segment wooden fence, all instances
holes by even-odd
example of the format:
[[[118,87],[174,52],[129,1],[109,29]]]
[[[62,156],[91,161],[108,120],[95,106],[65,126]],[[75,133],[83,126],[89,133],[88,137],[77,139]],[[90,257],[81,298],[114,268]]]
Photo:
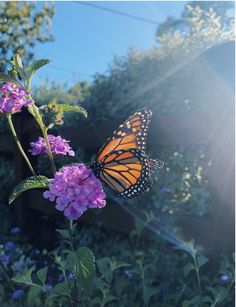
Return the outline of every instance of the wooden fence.
[[[205,147],[208,157],[213,163],[207,175],[210,182],[210,187],[213,198],[213,207],[209,216],[201,218],[185,217],[181,223],[187,238],[193,237],[212,254],[220,254],[226,251],[231,252],[234,248],[234,189],[235,185],[234,176],[234,70],[234,44],[226,44],[211,50],[194,60],[206,76],[206,81],[210,85],[203,87],[212,90],[210,94],[214,99],[214,104],[209,104],[203,111],[165,115],[153,119],[150,129],[150,139],[152,139],[152,146],[158,151],[159,146],[166,146],[175,145],[187,148],[200,145]],[[63,130],[63,136],[71,140],[72,147],[80,146],[95,153],[105,140],[120,123],[108,121],[93,125],[89,124],[76,128]],[[18,223],[30,229],[31,223],[39,223],[37,212],[33,209],[48,211],[52,207],[42,197],[39,191],[25,193],[17,200],[14,208]],[[83,220],[96,223],[102,218],[105,226],[120,230],[128,229],[131,222],[129,216],[115,204],[111,204],[104,210],[102,215],[98,217],[92,213],[84,215]],[[0,141],[0,152],[7,152],[14,155],[16,182],[18,182],[30,174],[12,139],[3,135]],[[30,116],[24,113],[15,116],[15,123],[23,144],[27,148],[29,143],[39,134]],[[32,208],[26,210],[26,206]]]

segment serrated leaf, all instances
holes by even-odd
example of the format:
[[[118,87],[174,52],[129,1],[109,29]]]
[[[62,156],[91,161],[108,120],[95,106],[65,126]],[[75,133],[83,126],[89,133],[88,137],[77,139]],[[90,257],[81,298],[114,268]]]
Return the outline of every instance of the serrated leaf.
[[[197,261],[199,268],[208,262],[210,260],[206,257],[201,255],[202,256],[198,256],[197,259]]]
[[[49,188],[50,184],[50,182],[48,178],[44,176],[40,175],[41,176],[35,176],[29,177],[19,183],[13,190],[9,198],[9,204],[11,204],[19,195],[28,190],[42,188],[46,189]]]
[[[28,306],[33,306],[36,298],[39,296],[42,291],[42,288],[41,287],[33,286],[29,289],[27,296],[27,302]]]
[[[14,278],[12,280],[17,283],[21,283],[27,285],[33,285],[38,286],[37,284],[33,283],[31,276],[33,271],[34,271],[35,267],[34,266],[29,269],[24,271],[23,273],[18,275]]]
[[[70,112],[74,112],[81,113],[86,119],[87,117],[87,111],[83,108],[82,107],[77,105],[78,106],[74,106],[66,104],[57,104],[58,108],[65,113]]]
[[[195,268],[193,264],[191,263],[187,263],[184,267],[184,276],[187,277],[191,271],[193,271]]]
[[[37,271],[37,276],[42,283],[43,284],[45,283],[47,274],[47,269],[48,271],[47,267],[45,267]]]
[[[79,284],[83,286],[84,287],[88,285],[92,282],[95,272],[95,258],[93,253],[89,248],[85,247],[82,247],[77,250],[77,253],[79,261]]]

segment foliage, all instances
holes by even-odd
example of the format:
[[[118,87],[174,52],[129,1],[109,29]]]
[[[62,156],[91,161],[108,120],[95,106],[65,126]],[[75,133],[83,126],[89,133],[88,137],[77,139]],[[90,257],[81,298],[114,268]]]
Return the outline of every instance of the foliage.
[[[0,33],[1,37],[0,48],[0,70],[4,71],[7,62],[11,60],[14,54],[18,54],[25,57],[24,58],[27,63],[33,56],[33,47],[39,42],[43,43],[44,42],[51,41],[53,37],[50,32],[51,20],[54,14],[54,6],[50,4],[46,3],[42,6],[40,6],[32,2],[25,2],[8,1],[0,3]]]
[[[138,243],[135,236],[127,239],[127,234],[114,234],[96,226],[92,226],[75,230],[76,245],[80,241],[80,246],[86,245],[93,248],[97,256],[95,278],[93,283],[87,288],[79,292],[80,306],[127,306],[131,303],[136,306],[158,306],[162,307],[183,305],[184,306],[229,306],[233,305],[234,265],[234,258],[221,257],[220,266],[215,270],[209,270],[212,259],[208,256],[206,257],[204,250],[192,240],[188,242],[182,242],[182,245],[175,249],[160,239],[153,233],[148,236],[142,234]],[[10,278],[16,282],[16,287],[24,290],[24,295],[21,300],[23,306],[41,306],[46,302],[47,306],[69,306],[70,297],[74,282],[73,270],[77,261],[72,253],[70,257],[65,251],[69,241],[69,233],[65,229],[59,231],[65,241],[51,252],[32,249],[28,246],[22,249],[19,235],[11,237],[16,247],[10,251],[6,251],[7,242],[2,245],[1,255],[10,255],[10,261],[5,270]],[[3,294],[1,297],[1,306],[10,300],[10,295],[13,291],[6,279],[6,275],[0,275]],[[19,300],[11,301],[12,306],[19,306]],[[201,296],[199,290],[197,271],[201,286]],[[81,247],[84,253],[90,252]],[[116,255],[111,257],[106,255]],[[223,279],[222,276],[228,277]]]
[[[213,1],[215,3],[209,2],[200,2],[194,1],[186,5],[183,13],[181,19],[169,18],[158,27],[156,39],[159,45],[158,50],[158,54],[160,58],[167,57],[179,58],[193,51],[201,51],[214,45],[227,41],[234,40],[234,19],[227,14],[228,9],[233,7],[232,3]]]

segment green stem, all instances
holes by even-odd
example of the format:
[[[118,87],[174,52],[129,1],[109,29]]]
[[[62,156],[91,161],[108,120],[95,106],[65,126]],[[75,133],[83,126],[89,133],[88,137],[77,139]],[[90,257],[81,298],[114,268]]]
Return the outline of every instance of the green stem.
[[[202,297],[202,291],[200,278],[198,265],[196,259],[196,258],[197,257],[193,256],[194,263],[197,279],[197,280],[199,291],[200,296]]]
[[[16,132],[12,121],[11,114],[8,113],[7,115],[7,119],[12,133],[16,143],[22,155],[30,170],[33,175],[33,176],[37,176],[27,156],[24,151],[24,149],[23,149],[19,140]]]
[[[41,130],[46,143],[47,150],[47,154],[49,158],[53,174],[53,176],[56,172],[57,171],[52,153],[50,144],[47,133],[47,128],[44,124],[42,118],[36,105],[35,104],[33,99],[31,95],[29,95],[29,97],[33,102],[33,104],[28,107],[29,109],[29,110],[36,120]]]
[[[73,307],[77,307],[78,305],[78,290],[77,292],[78,284],[78,279],[77,281],[78,276],[78,272],[76,271],[74,275],[74,287],[73,300],[72,305],[73,303]],[[73,222],[71,219],[68,224],[68,225],[70,240],[71,251],[74,252],[75,250],[73,236]]]

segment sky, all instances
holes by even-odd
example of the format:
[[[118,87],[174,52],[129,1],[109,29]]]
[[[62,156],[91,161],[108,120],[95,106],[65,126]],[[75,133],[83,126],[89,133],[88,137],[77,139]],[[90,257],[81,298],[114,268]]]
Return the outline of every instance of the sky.
[[[35,58],[50,58],[53,62],[39,72],[35,80],[36,85],[42,83],[46,80],[53,80],[57,83],[65,83],[72,84],[78,81],[86,80],[91,81],[93,77],[97,72],[105,74],[115,54],[119,56],[125,55],[129,47],[133,47],[141,49],[147,49],[156,44],[155,39],[155,34],[157,25],[143,22],[92,7],[85,3],[73,2],[71,1],[55,2],[55,14],[52,21],[52,31],[56,41],[38,45],[35,49]],[[184,7],[187,2],[181,1],[158,1],[154,2],[144,1],[139,2],[137,1],[100,1],[98,2],[90,2],[104,7],[140,17],[159,23],[164,21],[167,16],[172,16],[179,17]]]

